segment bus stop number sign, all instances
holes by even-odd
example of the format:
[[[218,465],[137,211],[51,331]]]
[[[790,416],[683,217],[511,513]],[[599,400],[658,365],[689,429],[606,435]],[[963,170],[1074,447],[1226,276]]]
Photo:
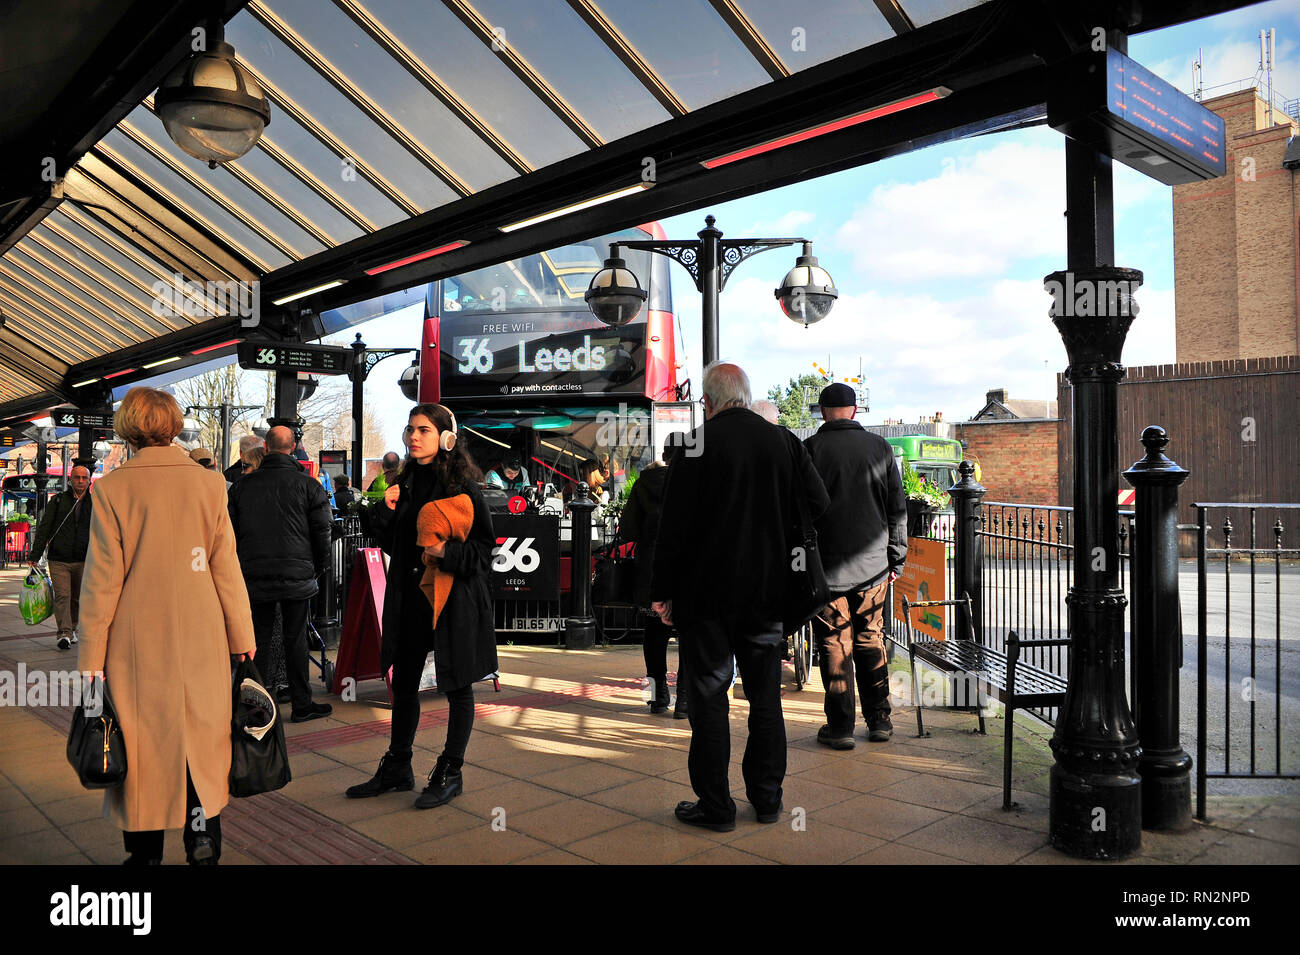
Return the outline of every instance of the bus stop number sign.
[[[492,515],[497,540],[493,549],[492,578],[494,599],[559,601],[559,517],[555,515],[521,514],[506,513]]]

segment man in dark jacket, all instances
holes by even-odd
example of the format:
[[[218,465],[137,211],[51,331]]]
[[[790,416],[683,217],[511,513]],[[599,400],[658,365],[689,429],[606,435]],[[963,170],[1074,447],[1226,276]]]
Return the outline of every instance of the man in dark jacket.
[[[231,488],[229,506],[241,567],[249,595],[259,653],[263,652],[272,635],[276,604],[281,608],[286,668],[290,686],[293,722],[301,722],[331,714],[330,705],[313,703],[309,684],[306,633],[310,599],[318,591],[317,579],[330,565],[330,536],[332,513],[327,493],[290,455],[294,447],[294,437],[289,428],[278,426],[269,431],[266,440],[267,453],[258,469],[245,476]]]
[[[810,515],[819,516],[829,503],[823,485],[801,444],[785,430],[772,426],[748,409],[751,399],[748,376],[736,365],[716,364],[706,369],[703,382],[706,423],[688,436],[685,455],[670,468],[654,562],[651,608],[682,634],[682,664],[692,736],[688,761],[691,783],[699,801],[679,803],[675,812],[679,821],[720,831],[734,830],[736,810],[728,782],[729,735],[727,690],[733,674],[733,655],[739,667],[750,709],[748,738],[742,770],[748,798],[762,823],[778,821],[786,763],[786,741],[780,694],[785,604],[797,513],[795,493],[804,493]]]
[[[31,549],[31,566],[35,569],[48,544],[48,567],[54,594],[58,649],[65,650],[77,641],[80,591],[85,558],[88,548],[92,515],[92,500],[89,491],[91,480],[89,470],[83,466],[74,466],[70,475],[71,488],[57,495],[48,503],[34,536]]]
[[[839,749],[852,749],[855,718],[855,678],[870,742],[886,742],[892,735],[888,669],[883,633],[888,585],[900,574],[907,555],[906,503],[890,443],[855,422],[857,395],[847,384],[835,383],[824,388],[819,398],[824,425],[804,443],[829,493],[830,505],[815,526],[832,601],[812,622],[819,647],[827,723],[818,733],[818,742]]]

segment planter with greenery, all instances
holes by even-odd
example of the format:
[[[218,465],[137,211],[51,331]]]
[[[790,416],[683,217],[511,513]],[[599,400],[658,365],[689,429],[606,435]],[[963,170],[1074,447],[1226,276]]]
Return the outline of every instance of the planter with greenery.
[[[904,460],[902,480],[904,493],[907,500],[908,522],[908,537],[926,536],[932,519],[935,514],[950,507],[950,497],[946,492],[917,473],[908,463]]]

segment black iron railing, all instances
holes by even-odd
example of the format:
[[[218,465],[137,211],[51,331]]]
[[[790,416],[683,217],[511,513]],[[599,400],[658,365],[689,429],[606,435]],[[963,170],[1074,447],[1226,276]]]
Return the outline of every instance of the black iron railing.
[[[1024,640],[1065,639],[1069,635],[1067,599],[1074,573],[1073,508],[1067,507],[984,501],[979,508],[975,547],[980,557],[976,566],[976,586],[980,596],[976,630],[985,646],[1005,652],[1007,634],[1013,630]],[[1135,528],[1133,510],[1120,510],[1118,549],[1120,586],[1128,593]],[[1068,646],[1030,648],[1023,653],[1026,662],[1068,679],[1069,673]],[[1050,724],[1055,724],[1055,708],[1029,711]],[[1131,641],[1133,604],[1130,598],[1130,621],[1126,638],[1126,659]],[[1132,668],[1128,672],[1130,701],[1134,693]]]
[[[376,543],[363,529],[360,517],[354,513],[348,513],[341,519],[342,533],[333,543],[332,572],[334,576],[334,597],[336,606],[332,609],[340,622],[345,619],[348,589],[351,583],[353,566],[359,549],[375,547]]]
[[[1298,779],[1300,764],[1291,733],[1284,749],[1284,730],[1293,729],[1300,710],[1296,697],[1294,664],[1286,659],[1284,642],[1296,637],[1295,607],[1283,604],[1283,589],[1300,590],[1300,576],[1294,562],[1300,555],[1300,547],[1283,545],[1296,541],[1295,525],[1300,519],[1300,504],[1262,504],[1196,503],[1198,536],[1197,563],[1197,817],[1205,819],[1207,783],[1209,779]],[[1211,715],[1222,728],[1222,742],[1211,739]],[[1289,539],[1282,517],[1292,525]],[[1211,546],[1217,538],[1223,546]]]
[[[494,602],[494,623],[499,639],[508,640],[533,635],[553,635],[558,641],[564,630],[564,620],[568,613],[567,593],[560,601],[517,600],[498,600]],[[334,541],[331,572],[333,576],[333,610],[340,624],[344,621],[354,562],[359,549],[378,546],[376,541],[365,533],[359,516],[353,512],[341,518],[342,534]],[[637,608],[624,605],[595,605],[594,611],[600,630],[608,641],[639,640],[644,630],[644,615]],[[609,535],[605,534],[604,541],[609,544]]]

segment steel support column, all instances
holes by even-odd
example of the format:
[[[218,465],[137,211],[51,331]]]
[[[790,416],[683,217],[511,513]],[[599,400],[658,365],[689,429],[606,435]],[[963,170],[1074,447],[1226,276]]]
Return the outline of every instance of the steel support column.
[[[297,371],[276,371],[274,387],[274,416],[271,425],[287,425],[294,429],[296,436],[300,436],[301,424],[299,420],[298,409],[299,385]]]
[[[972,632],[977,643],[983,644],[982,607],[982,539],[979,534],[982,520],[981,508],[986,489],[973,479],[974,466],[969,460],[963,460],[958,467],[960,478],[948,491],[952,499],[955,513],[955,570],[957,599],[964,593],[970,596],[970,620],[966,619],[967,610],[964,606],[958,607],[958,637],[963,639]]]
[[[46,504],[46,490],[49,480],[48,471],[49,463],[48,444],[39,438],[35,441],[36,453],[33,463],[35,468],[34,481],[36,487],[35,516],[39,519],[43,515]]]
[[[591,516],[596,506],[589,493],[589,486],[584,482],[580,482],[570,502],[571,528],[570,612],[565,623],[565,645],[567,649],[589,649],[594,645],[596,636],[596,622],[592,611],[591,592]]]
[[[1178,489],[1190,473],[1163,455],[1170,439],[1162,427],[1150,426],[1140,436],[1147,454],[1123,474],[1136,491],[1137,545],[1133,554],[1132,577],[1136,620],[1132,636],[1132,666],[1137,681],[1133,702],[1134,719],[1144,745],[1137,769],[1142,779],[1142,821],[1144,829],[1174,831],[1191,828],[1191,757],[1183,749],[1180,742],[1179,671],[1183,663],[1183,639],[1179,593],[1177,521]]]
[[[1124,618],[1127,601],[1120,586],[1118,540],[1117,389],[1125,370],[1120,361],[1125,338],[1133,317],[1132,293],[1141,283],[1141,272],[1113,267],[1113,210],[1111,160],[1087,146],[1066,139],[1069,269],[1048,275],[1043,282],[1055,299],[1051,313],[1068,353],[1074,425],[1074,578],[1068,594],[1070,651],[1069,685],[1051,745],[1056,761],[1051,771],[1049,841],[1057,849],[1079,858],[1120,859],[1137,852],[1141,844],[1141,780],[1136,767],[1142,753],[1125,694]]]
[[[366,378],[366,346],[359,332],[351,346],[354,351],[354,360],[350,375],[352,382],[352,398],[351,421],[352,438],[351,447],[352,461],[351,476],[352,486],[359,492],[363,491],[363,438],[364,386]]]

